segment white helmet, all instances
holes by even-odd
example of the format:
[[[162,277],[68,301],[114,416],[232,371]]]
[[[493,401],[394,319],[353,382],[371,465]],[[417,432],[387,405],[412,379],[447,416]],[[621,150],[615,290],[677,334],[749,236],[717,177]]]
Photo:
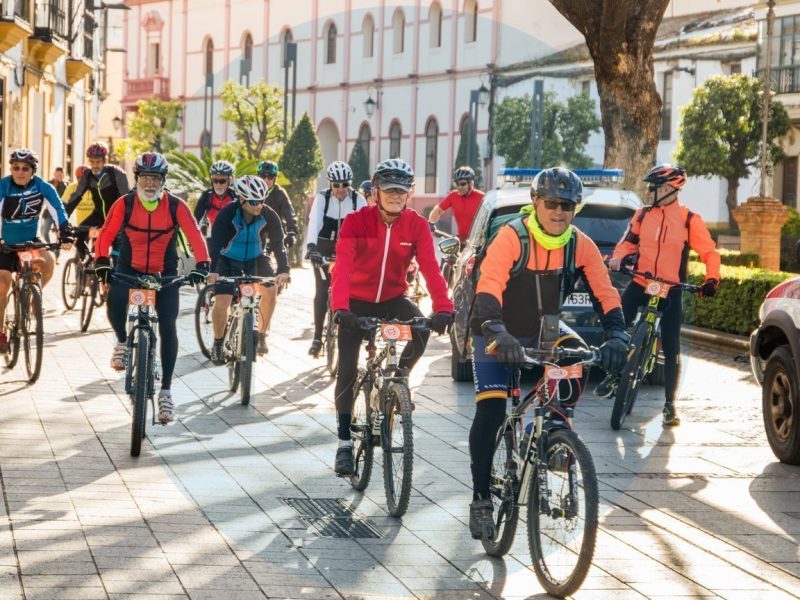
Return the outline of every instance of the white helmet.
[[[232,188],[236,194],[237,198],[241,201],[257,201],[264,202],[268,194],[268,189],[264,181],[259,177],[251,175],[245,175],[245,176],[235,179],[232,185]]]
[[[353,173],[351,168],[348,164],[341,161],[334,161],[327,167],[327,179],[331,182],[351,182],[353,178]]]

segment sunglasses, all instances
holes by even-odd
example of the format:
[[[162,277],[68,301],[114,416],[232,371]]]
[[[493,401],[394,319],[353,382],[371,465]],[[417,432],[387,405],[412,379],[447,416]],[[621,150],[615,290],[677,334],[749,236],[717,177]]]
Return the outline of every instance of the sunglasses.
[[[211,178],[212,184],[224,184],[228,183],[228,179],[227,178],[223,179],[217,178]]]
[[[265,179],[272,180],[276,179],[276,175],[272,174],[267,174],[263,175],[264,180]]]
[[[163,180],[160,175],[141,175],[138,177],[138,181],[143,184],[161,184]]]
[[[31,167],[27,165],[16,165],[11,167],[11,170],[17,172],[29,172],[33,171],[32,167]]]
[[[248,200],[244,202],[249,205],[254,207],[263,205],[263,201],[259,200]]]
[[[569,201],[549,200],[545,199],[543,202],[546,209],[551,210],[555,210],[560,207],[564,212],[574,212],[576,205],[575,203]]]
[[[332,182],[330,186],[334,189],[346,188],[344,189],[349,188],[351,184],[348,182],[344,183],[340,183]]]
[[[469,186],[469,182],[465,181],[461,182],[456,182],[456,186],[459,187],[467,187]]]
[[[648,191],[651,192],[655,192],[660,189],[664,188],[669,189],[667,190],[672,189],[672,186],[667,183],[659,185],[655,184],[650,184],[648,187]]]

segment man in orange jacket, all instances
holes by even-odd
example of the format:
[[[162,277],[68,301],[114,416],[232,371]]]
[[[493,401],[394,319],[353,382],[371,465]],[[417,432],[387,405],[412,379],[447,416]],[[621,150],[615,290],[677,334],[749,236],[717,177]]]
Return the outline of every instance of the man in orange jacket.
[[[719,286],[721,258],[715,244],[702,218],[678,201],[678,194],[686,181],[685,170],[664,164],[655,166],[643,180],[648,183],[648,206],[642,208],[634,215],[624,236],[617,245],[609,262],[610,269],[619,270],[624,263],[633,265],[636,271],[648,273],[668,281],[685,281],[689,249],[695,250],[706,266],[706,278],[700,293],[708,298],[715,295]],[[660,325],[665,365],[665,403],[663,411],[663,425],[676,426],[681,423],[674,405],[680,372],[680,329],[682,318],[682,290],[674,287],[662,303],[663,316]],[[627,324],[632,324],[638,309],[649,301],[645,291],[645,278],[636,275],[622,295],[623,310]],[[616,376],[610,375],[594,389],[597,396],[606,397],[615,394]]]

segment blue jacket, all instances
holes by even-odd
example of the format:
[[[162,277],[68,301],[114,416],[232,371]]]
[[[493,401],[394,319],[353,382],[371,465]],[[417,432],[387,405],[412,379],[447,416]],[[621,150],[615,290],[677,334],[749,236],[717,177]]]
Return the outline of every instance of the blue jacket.
[[[210,251],[212,261],[211,266],[212,272],[216,267],[219,257],[223,256],[232,261],[245,262],[252,260],[264,254],[268,239],[278,264],[277,273],[289,273],[288,261],[283,244],[283,231],[280,219],[276,212],[264,204],[260,215],[248,223],[238,202],[231,202],[220,210],[212,227]]]
[[[48,210],[54,221],[59,226],[67,221],[67,217],[64,206],[54,187],[36,175],[25,188],[15,185],[11,176],[7,176],[0,179],[0,239],[9,244],[18,244],[33,240],[37,237],[39,229],[39,222],[43,210]]]

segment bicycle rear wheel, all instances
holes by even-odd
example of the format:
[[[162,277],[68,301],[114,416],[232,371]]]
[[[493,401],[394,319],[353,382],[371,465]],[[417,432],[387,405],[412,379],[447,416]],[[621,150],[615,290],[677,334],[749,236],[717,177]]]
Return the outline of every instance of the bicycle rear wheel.
[[[247,311],[243,315],[243,322],[242,359],[240,365],[240,396],[242,405],[248,405],[250,401],[252,382],[252,376],[253,360],[255,355],[254,334],[254,312]]]
[[[636,326],[628,348],[628,359],[620,375],[610,421],[612,429],[619,430],[622,426],[627,415],[631,412],[644,376],[644,367],[651,349],[650,336],[651,326],[645,321],[640,320]]]
[[[598,484],[593,460],[586,446],[574,432],[566,430],[558,430],[550,433],[546,445],[547,512],[543,512],[540,502],[539,473],[533,474],[528,503],[528,533],[529,549],[537,579],[549,594],[562,598],[572,594],[580,588],[590,567],[594,552],[598,523]]]
[[[9,346],[9,351],[3,355],[5,364],[8,369],[12,369],[16,364],[18,360],[20,348],[19,325],[17,311],[17,293],[16,284],[14,283],[7,297],[7,301],[5,319],[3,330],[6,334]]]
[[[492,464],[490,478],[490,495],[494,507],[495,521],[495,536],[490,540],[482,540],[483,547],[487,554],[496,557],[502,557],[508,552],[513,544],[518,522],[519,510],[516,499],[519,482],[512,453],[513,447],[513,436],[510,424],[498,433]]]
[[[212,312],[215,294],[213,285],[206,285],[199,293],[196,303],[195,310],[195,330],[199,346],[202,353],[206,358],[210,359],[210,350],[213,344],[214,339],[212,319]]]
[[[384,478],[385,491],[389,515],[397,517],[402,516],[408,508],[411,489],[413,466],[413,444],[412,411],[410,391],[405,383],[395,382],[389,384],[384,400],[384,416],[382,427]]]
[[[361,370],[357,380],[354,392],[354,402],[351,417],[350,433],[353,444],[354,471],[350,478],[351,486],[358,491],[365,490],[370,480],[373,466],[374,454],[374,447],[372,441],[372,421],[373,415],[369,403],[369,389],[365,372]]]
[[[25,285],[23,294],[22,313],[22,342],[25,358],[25,365],[29,383],[34,383],[38,380],[41,370],[43,347],[43,314],[41,292],[38,285]]]
[[[229,391],[236,392],[239,385],[240,377],[239,361],[237,359],[239,344],[239,328],[238,319],[235,318],[229,322],[229,326],[232,330],[227,341],[227,347],[225,348],[228,371],[228,375]]]
[[[82,332],[86,332],[90,325],[93,312],[96,303],[95,299],[98,294],[98,283],[97,278],[93,275],[87,275],[85,279],[86,283],[82,294],[81,303],[81,316],[80,323]]]
[[[142,440],[145,436],[146,428],[147,394],[149,370],[148,371],[149,337],[145,331],[138,330],[134,333],[135,337],[133,343],[130,347],[130,356],[135,357],[135,363],[132,369],[133,377],[133,406],[130,455],[136,457],[140,455]]]
[[[62,274],[62,299],[66,309],[71,310],[75,307],[80,293],[80,273],[82,266],[79,257],[73,257],[66,262]]]
[[[338,348],[337,344],[338,332],[338,327],[333,321],[332,313],[328,311],[327,316],[327,320],[325,332],[325,347],[327,366],[330,376],[336,377],[338,366]]]

